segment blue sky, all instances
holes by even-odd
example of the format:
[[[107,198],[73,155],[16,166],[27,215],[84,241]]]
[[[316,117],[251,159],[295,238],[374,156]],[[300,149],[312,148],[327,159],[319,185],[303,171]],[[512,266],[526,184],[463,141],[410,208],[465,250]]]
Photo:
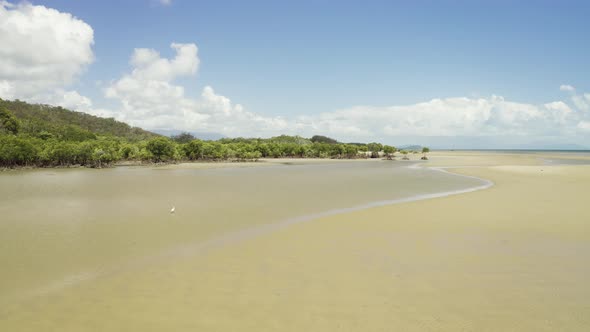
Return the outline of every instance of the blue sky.
[[[465,126],[476,125],[472,130],[456,132],[462,137],[484,136],[482,145],[493,148],[510,147],[501,137],[517,136],[521,148],[555,142],[566,145],[585,139],[588,120],[585,95],[590,89],[590,37],[590,3],[581,1],[293,1],[193,1],[173,0],[166,4],[153,0],[115,1],[31,1],[36,5],[71,14],[91,27],[93,33],[92,56],[61,90],[73,90],[92,101],[92,112],[111,116],[152,129],[167,129],[162,126],[195,131],[215,131],[227,135],[273,135],[272,126],[294,134],[320,133],[350,140],[430,143],[428,137],[455,136],[450,129],[460,127],[462,116],[472,119]],[[129,60],[136,48],[154,49],[161,58],[173,59],[176,54],[170,43],[194,44],[198,49],[198,69],[176,76],[165,82],[183,88],[183,98],[196,103],[195,113],[209,114],[204,105],[215,108],[210,100],[203,102],[203,88],[212,87],[216,96],[227,98],[231,108],[254,115],[244,116],[244,120],[265,118],[264,124],[240,123],[229,125],[187,125],[205,119],[202,115],[178,125],[161,120],[151,122],[132,117],[133,110],[119,110],[130,96],[105,97],[105,90],[134,70]],[[532,105],[547,113],[543,105],[560,101],[571,108],[569,123],[561,121],[562,131],[543,130],[554,127],[551,123],[537,123],[540,118],[547,122],[548,115],[533,116],[529,111],[513,110],[520,105],[523,110]],[[444,112],[445,107],[416,106],[439,98],[455,106],[452,98],[466,98],[468,105],[459,105],[467,115],[455,115],[455,120],[424,124],[427,112]],[[499,120],[532,122],[533,129],[522,134],[522,126],[502,132]],[[495,118],[485,111],[469,111],[482,98],[501,114]],[[389,129],[371,127],[378,123],[411,118],[422,113],[401,129],[392,124]],[[394,112],[395,116],[382,114],[372,121],[358,116]],[[162,110],[134,116],[166,117]],[[481,122],[471,116],[486,116]],[[506,112],[522,112],[515,117]],[[436,130],[439,125],[450,130]],[[357,128],[354,124],[368,122]]]

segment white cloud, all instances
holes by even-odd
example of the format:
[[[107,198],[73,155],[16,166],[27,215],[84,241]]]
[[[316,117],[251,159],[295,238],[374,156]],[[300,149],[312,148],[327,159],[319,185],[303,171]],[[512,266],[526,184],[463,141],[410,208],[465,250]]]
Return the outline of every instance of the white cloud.
[[[569,92],[575,91],[575,88],[573,86],[569,85],[561,85],[560,88],[561,91],[571,91]]]
[[[195,44],[184,44],[172,43],[170,47],[176,51],[176,57],[171,60],[161,58],[159,53],[152,49],[147,49],[143,48],[135,49],[130,62],[134,69],[130,76],[143,80],[148,80],[171,81],[177,77],[195,74],[199,66],[198,49]]]
[[[173,59],[162,58],[158,52],[152,49],[139,48],[134,50],[130,62],[132,69],[130,73],[111,83],[105,90],[105,97],[121,101],[121,111],[115,114],[117,118],[135,125],[150,129],[177,129],[199,131],[216,132],[229,135],[259,135],[270,132],[277,134],[287,126],[287,122],[279,117],[266,117],[246,111],[240,104],[235,104],[228,98],[215,92],[212,87],[207,86],[203,89],[200,98],[191,98],[186,96],[184,87],[175,84],[174,80],[179,77],[193,75],[197,72],[199,64],[198,49],[195,44],[181,44],[173,43],[170,47],[177,52]]]
[[[195,107],[195,103],[184,96],[184,88],[171,83],[177,77],[195,74],[198,67],[199,61],[197,54],[198,50],[195,44],[172,44],[171,46],[176,52],[175,58],[171,60],[161,58],[157,51],[149,49],[135,49],[130,62],[133,67],[132,72],[111,83],[105,91],[105,97],[120,100],[122,107],[117,118],[139,125],[155,128],[175,125],[167,121],[161,122],[164,118],[169,119],[176,117],[180,118],[186,112]]]
[[[80,111],[87,111],[92,109],[92,101],[88,98],[79,94],[76,90],[66,91],[62,89],[57,89],[50,94],[42,94],[37,97],[43,100],[43,103],[51,105],[60,106],[69,109]]]
[[[558,88],[562,91],[565,91],[569,92],[571,101],[577,109],[584,111],[590,111],[590,93],[580,94],[576,93],[576,88],[570,85],[562,85]]]
[[[573,114],[572,109],[565,103],[561,101],[556,101],[558,102],[553,102],[544,104],[545,109],[549,112],[549,116],[553,118],[554,121],[558,124],[566,124],[568,120]]]
[[[159,3],[165,6],[170,5],[172,2],[172,0],[159,0]]]
[[[572,103],[579,109],[585,111],[589,111],[590,109],[590,94],[586,93],[587,94],[580,94],[576,93],[576,89],[573,86],[569,85],[561,85],[560,88],[561,91],[565,91],[570,92],[571,98]]]
[[[589,111],[590,109],[590,100],[586,97],[582,95],[572,95],[571,99],[575,106],[579,109],[585,111]]]
[[[0,80],[0,98],[9,99],[15,98],[14,97],[15,93],[13,84],[11,84],[6,80]]]
[[[568,105],[560,101],[539,105],[510,102],[499,96],[473,99],[464,97],[436,99],[426,102],[409,105],[384,107],[360,106],[300,118],[298,128],[303,131],[338,134],[350,139],[374,139],[390,136],[493,136],[508,135],[525,136],[561,134],[575,118],[572,111]]]
[[[93,42],[93,30],[89,25],[67,13],[63,13],[56,10],[23,2],[16,5],[0,1],[0,97],[7,99],[17,98],[30,101],[45,102],[38,95],[48,96],[55,92],[61,94],[59,90],[73,82],[94,59],[92,48]]]
[[[245,111],[241,104],[233,104],[229,98],[216,94],[211,86],[207,86],[203,89],[199,106],[197,112],[208,115],[207,121],[202,124],[204,130],[218,132],[234,136],[256,136],[255,132],[259,135],[283,133],[281,131],[290,129],[287,121],[279,117],[267,117],[254,113]]]

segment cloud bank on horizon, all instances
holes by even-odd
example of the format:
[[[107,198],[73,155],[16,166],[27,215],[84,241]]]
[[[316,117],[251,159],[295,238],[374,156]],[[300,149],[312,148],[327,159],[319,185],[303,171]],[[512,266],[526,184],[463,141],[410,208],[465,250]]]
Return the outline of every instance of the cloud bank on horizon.
[[[479,137],[489,144],[506,147],[508,137],[524,143],[542,140],[569,143],[579,142],[590,137],[590,93],[578,92],[574,86],[564,84],[559,87],[565,98],[540,104],[532,104],[510,101],[495,95],[480,98],[458,97],[442,97],[414,104],[385,106],[359,105],[312,115],[293,115],[288,118],[258,114],[218,93],[207,84],[197,97],[191,97],[177,81],[181,78],[194,78],[199,70],[200,62],[197,44],[172,42],[170,46],[176,55],[166,59],[156,50],[148,48],[135,48],[130,56],[128,72],[103,86],[103,99],[119,105],[111,108],[96,107],[94,101],[69,87],[83,76],[85,69],[93,63],[94,30],[89,24],[69,14],[45,7],[27,3],[15,4],[0,0],[0,98],[52,104],[100,116],[109,117],[151,130],[175,129],[196,132],[214,132],[229,136],[244,136],[265,137],[282,134],[296,134],[306,136],[317,134],[328,135],[344,141],[382,141],[394,143],[399,140],[426,142],[428,137]],[[161,1],[165,6],[171,1]]]

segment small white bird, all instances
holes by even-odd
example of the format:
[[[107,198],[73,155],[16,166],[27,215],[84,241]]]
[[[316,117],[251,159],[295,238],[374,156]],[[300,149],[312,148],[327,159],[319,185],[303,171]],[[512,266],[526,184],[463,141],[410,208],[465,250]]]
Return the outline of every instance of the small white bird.
[[[175,212],[175,207],[173,206],[170,211],[171,214],[174,214]]]

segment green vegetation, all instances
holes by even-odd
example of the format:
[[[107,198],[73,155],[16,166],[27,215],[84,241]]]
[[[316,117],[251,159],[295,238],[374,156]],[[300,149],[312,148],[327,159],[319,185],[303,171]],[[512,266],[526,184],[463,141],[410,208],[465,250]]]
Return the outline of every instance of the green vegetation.
[[[422,149],[423,157],[422,155],[421,160],[428,160],[428,156],[427,158],[426,154],[431,151],[430,150],[428,147],[423,147]]]
[[[382,144],[373,142],[374,143],[371,143],[367,144],[367,148],[371,153],[370,157],[373,158],[377,158],[379,157],[379,153],[383,148]]]
[[[378,158],[381,151],[390,160],[396,151],[395,147],[374,143],[367,144],[359,143],[346,144],[324,136],[314,136],[310,139],[297,136],[279,136],[266,139],[256,138],[225,138],[215,141],[205,141],[197,139],[189,133],[184,133],[168,138],[111,119],[107,119],[46,105],[34,105],[19,101],[5,101],[0,99],[0,167],[34,166],[41,167],[69,166],[76,165],[91,167],[102,167],[125,161],[134,162],[220,161],[254,161],[260,158],[336,158],[341,159],[366,158],[368,150],[373,158]]]
[[[6,110],[2,108],[0,108],[0,133],[10,134],[17,135],[20,128],[20,124],[16,118],[10,113]]]
[[[315,143],[321,143],[336,144],[338,143],[337,140],[324,136],[318,135],[314,135],[310,140]]]
[[[382,150],[385,155],[385,156],[388,160],[392,160],[394,156],[395,151],[396,153],[396,148],[388,145],[384,145]]]
[[[97,136],[114,137],[118,137],[128,141],[135,142],[159,136],[155,134],[136,127],[132,127],[127,124],[115,120],[111,118],[103,118],[80,112],[76,112],[65,109],[61,107],[55,107],[47,105],[37,105],[19,101],[9,101],[0,99],[0,109],[6,110],[16,117],[20,123],[22,132],[32,137],[43,138],[55,138],[59,140],[75,141],[79,141],[87,139],[93,139]]]

